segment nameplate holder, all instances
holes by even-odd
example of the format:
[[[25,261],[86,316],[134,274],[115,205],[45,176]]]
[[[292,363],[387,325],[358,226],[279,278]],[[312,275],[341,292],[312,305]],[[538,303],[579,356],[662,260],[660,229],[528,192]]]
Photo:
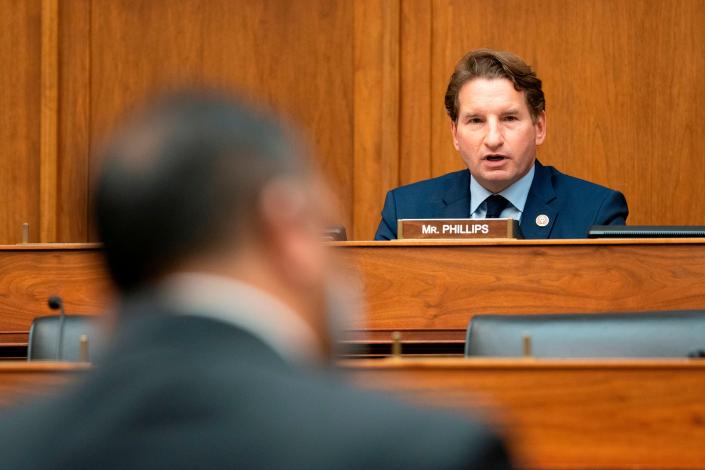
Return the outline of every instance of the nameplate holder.
[[[502,219],[398,219],[398,239],[405,239],[410,240],[421,239],[516,239],[521,238],[518,221],[510,218]]]

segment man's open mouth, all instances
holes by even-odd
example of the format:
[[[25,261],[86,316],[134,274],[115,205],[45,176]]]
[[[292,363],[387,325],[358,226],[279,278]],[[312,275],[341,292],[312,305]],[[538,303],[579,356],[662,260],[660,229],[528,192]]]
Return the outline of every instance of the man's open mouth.
[[[503,160],[507,158],[503,155],[495,154],[491,154],[493,155],[489,155],[485,156],[485,159],[489,161],[495,162]]]

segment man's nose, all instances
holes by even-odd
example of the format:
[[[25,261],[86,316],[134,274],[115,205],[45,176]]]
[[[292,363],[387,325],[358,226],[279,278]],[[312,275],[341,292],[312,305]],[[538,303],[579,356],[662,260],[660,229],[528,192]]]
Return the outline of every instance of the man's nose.
[[[487,133],[485,137],[485,144],[488,148],[492,149],[496,149],[502,145],[503,141],[503,136],[500,129],[499,124],[496,120],[489,120],[487,124]]]

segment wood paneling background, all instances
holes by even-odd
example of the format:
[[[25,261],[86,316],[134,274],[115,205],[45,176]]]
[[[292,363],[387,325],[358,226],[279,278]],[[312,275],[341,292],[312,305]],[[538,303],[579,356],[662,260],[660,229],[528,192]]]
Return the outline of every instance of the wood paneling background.
[[[40,33],[40,1],[0,0],[0,97],[0,242],[15,242],[20,240],[22,222],[30,223],[30,236],[37,240],[39,224],[39,115],[41,38]]]
[[[505,0],[439,1],[433,3],[432,94],[437,103],[431,122],[433,173],[440,174],[460,167],[449,137],[448,122],[440,101],[455,61],[466,51],[480,46],[514,51],[533,66],[544,83],[547,105],[548,137],[538,154],[541,160],[569,174],[623,191],[629,203],[631,224],[705,224],[705,209],[701,204],[700,187],[705,181],[705,160],[701,156],[705,138],[701,123],[705,121],[705,2],[697,0],[662,1],[658,0],[543,0],[539,1]]]
[[[91,155],[114,123],[146,97],[161,90],[186,85],[210,85],[235,90],[290,117],[303,127],[338,198],[349,233],[360,240],[372,238],[386,189],[463,167],[452,146],[442,100],[445,86],[456,59],[471,48],[490,47],[515,51],[533,65],[545,83],[549,134],[539,158],[565,172],[625,191],[630,204],[633,224],[705,224],[699,191],[705,172],[701,148],[705,142],[705,11],[705,0],[540,0],[271,0],[253,3],[243,0],[26,0],[0,0],[0,114],[0,243],[19,243],[22,223],[29,222],[31,241],[94,241],[90,217]]]

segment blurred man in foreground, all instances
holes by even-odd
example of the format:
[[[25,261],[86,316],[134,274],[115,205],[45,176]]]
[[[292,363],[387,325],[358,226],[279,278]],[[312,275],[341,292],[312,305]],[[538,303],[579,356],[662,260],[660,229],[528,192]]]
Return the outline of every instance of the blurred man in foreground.
[[[503,447],[493,435],[478,424],[401,405],[386,398],[344,387],[320,370],[330,357],[335,270],[329,251],[319,242],[327,217],[317,177],[307,165],[295,140],[270,118],[243,105],[213,96],[181,95],[160,102],[123,129],[105,151],[96,189],[97,220],[109,269],[121,295],[116,336],[109,352],[85,381],[61,397],[0,419],[0,451],[4,468],[119,469],[154,468],[299,468],[303,469],[392,468],[507,468]]]

